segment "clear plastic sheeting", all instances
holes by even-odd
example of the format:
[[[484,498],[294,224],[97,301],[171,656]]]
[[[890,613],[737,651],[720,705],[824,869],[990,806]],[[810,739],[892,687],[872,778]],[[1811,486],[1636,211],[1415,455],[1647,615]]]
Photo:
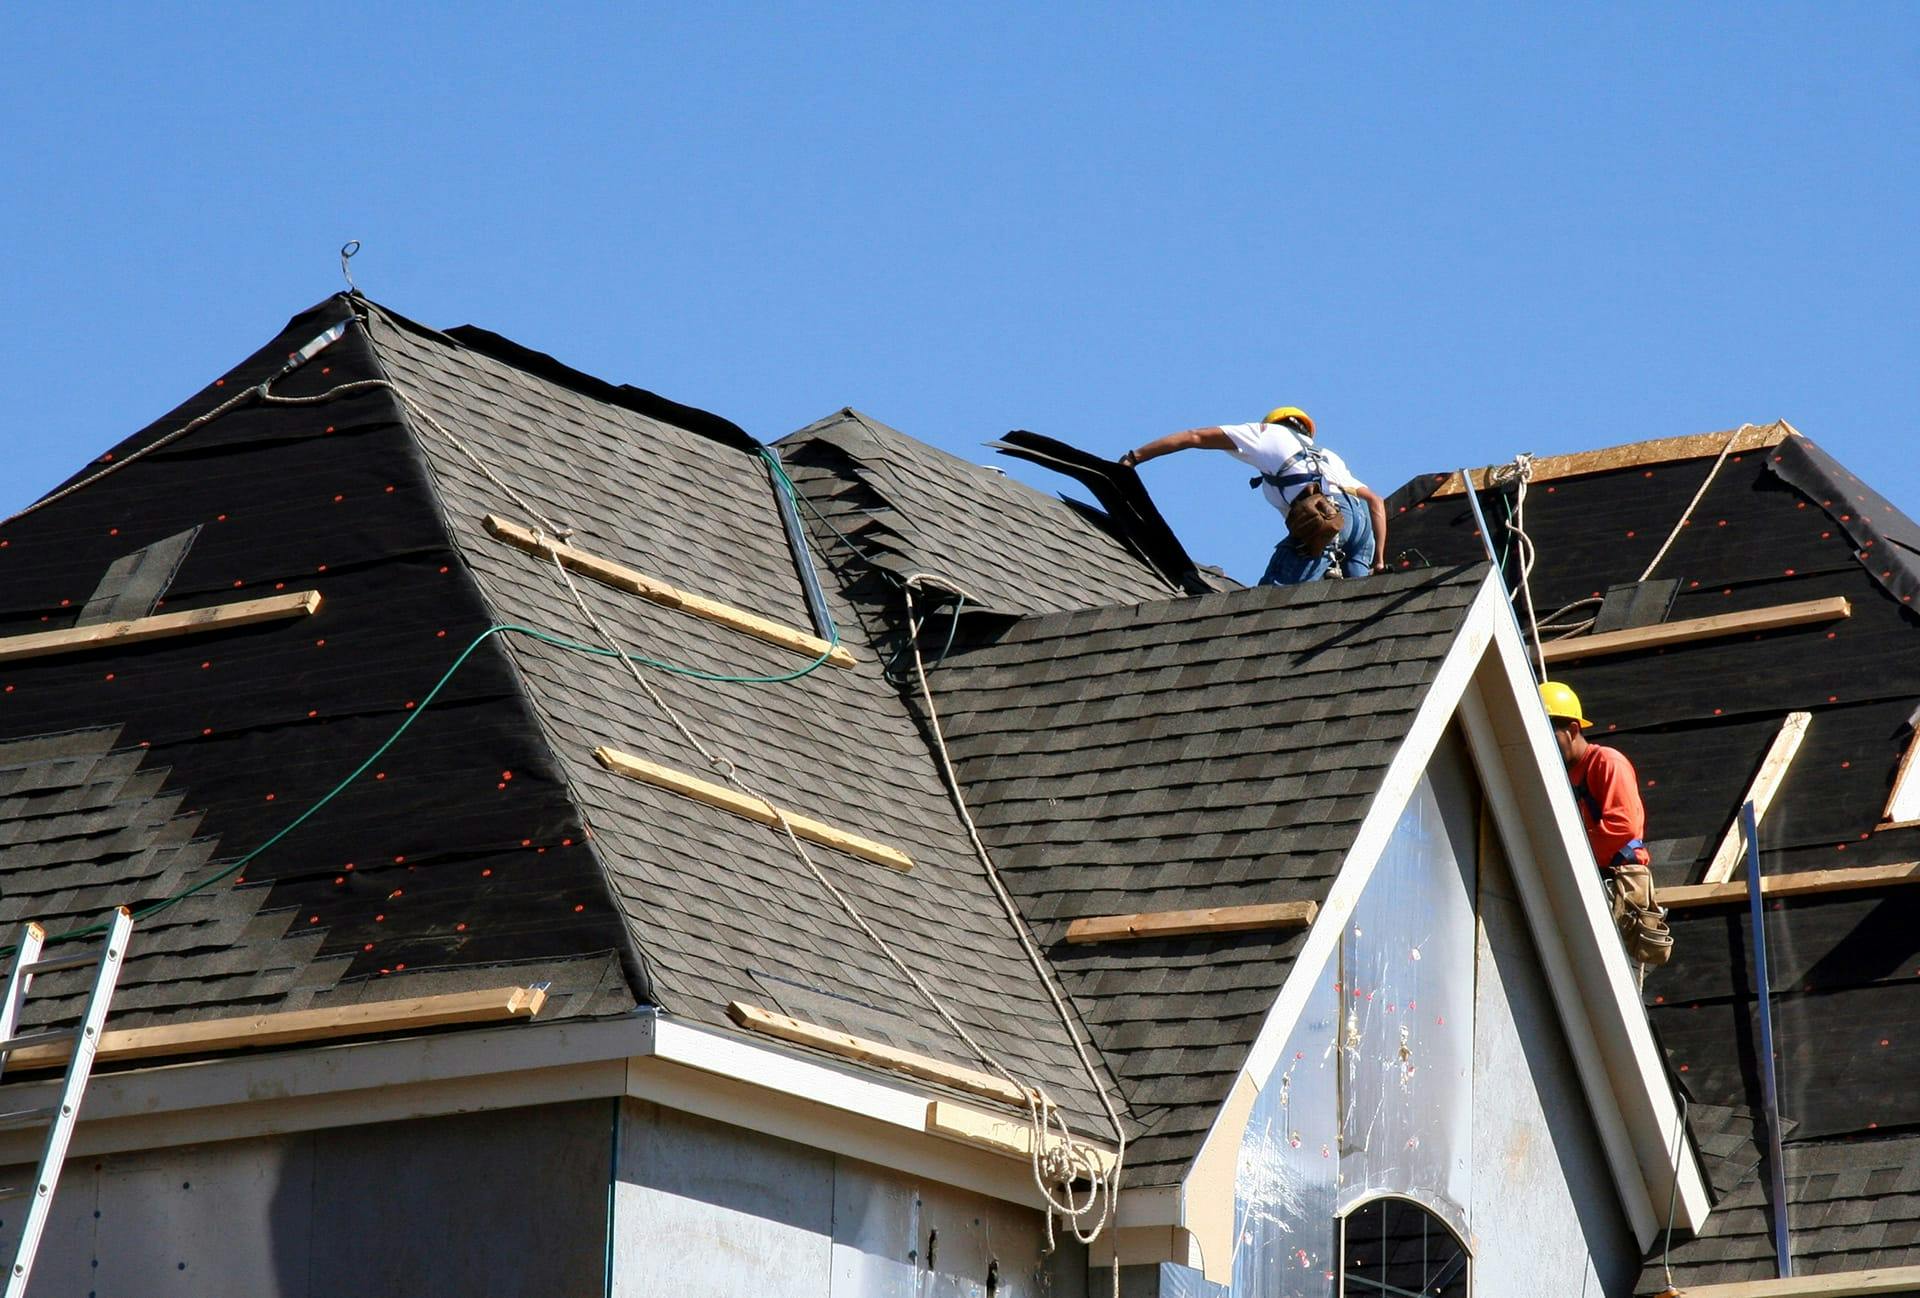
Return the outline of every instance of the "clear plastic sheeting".
[[[1471,1086],[1475,942],[1472,804],[1466,796],[1448,796],[1449,817],[1429,773],[1416,787],[1341,937],[1337,958],[1319,971],[1306,1005],[1252,1108],[1236,1171],[1236,1235],[1232,1293],[1238,1298],[1331,1298],[1339,1269],[1337,1216],[1354,1204],[1385,1194],[1403,1195],[1429,1208],[1463,1238],[1471,1238],[1465,1206],[1471,1202]]]

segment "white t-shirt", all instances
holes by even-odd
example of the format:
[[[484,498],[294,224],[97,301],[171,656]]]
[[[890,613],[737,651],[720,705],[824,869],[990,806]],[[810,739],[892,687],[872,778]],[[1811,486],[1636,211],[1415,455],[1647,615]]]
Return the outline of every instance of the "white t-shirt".
[[[1320,447],[1281,424],[1246,423],[1219,427],[1233,444],[1229,453],[1264,474],[1283,476],[1299,473],[1316,473],[1324,477],[1328,488],[1349,491],[1363,487],[1338,454]],[[1261,484],[1261,493],[1269,504],[1284,514],[1306,483],[1281,491],[1270,482]]]

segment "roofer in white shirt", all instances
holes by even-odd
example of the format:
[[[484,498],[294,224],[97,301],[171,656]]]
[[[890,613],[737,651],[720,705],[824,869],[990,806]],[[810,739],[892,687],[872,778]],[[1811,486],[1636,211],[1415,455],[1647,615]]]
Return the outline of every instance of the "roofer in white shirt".
[[[1256,423],[1197,428],[1169,434],[1121,456],[1119,463],[1131,467],[1176,451],[1198,448],[1225,450],[1260,472],[1250,483],[1287,519],[1288,536],[1277,545],[1259,585],[1287,585],[1323,577],[1338,553],[1343,577],[1358,578],[1383,570],[1387,527],[1384,500],[1356,478],[1338,454],[1317,446],[1313,420],[1298,407],[1278,407]]]

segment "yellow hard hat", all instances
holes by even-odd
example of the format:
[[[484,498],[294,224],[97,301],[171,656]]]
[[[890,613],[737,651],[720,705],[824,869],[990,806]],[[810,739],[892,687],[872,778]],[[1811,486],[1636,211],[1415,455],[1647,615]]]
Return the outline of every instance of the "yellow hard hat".
[[[1585,718],[1579,698],[1571,688],[1563,683],[1549,680],[1539,686],[1540,697],[1550,718],[1577,721],[1582,729],[1591,728],[1592,722]]]
[[[1314,421],[1304,410],[1290,406],[1283,406],[1272,409],[1263,417],[1262,422],[1266,424],[1277,424],[1289,419],[1295,420],[1304,426],[1305,433],[1310,437],[1315,435]]]

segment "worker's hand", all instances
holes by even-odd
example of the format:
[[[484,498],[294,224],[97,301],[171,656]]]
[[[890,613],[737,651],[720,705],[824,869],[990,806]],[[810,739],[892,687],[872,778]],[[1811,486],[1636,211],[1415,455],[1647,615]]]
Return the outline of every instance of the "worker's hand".
[[[1118,458],[1118,463],[1125,467],[1136,468],[1141,461],[1137,451],[1129,449]]]

